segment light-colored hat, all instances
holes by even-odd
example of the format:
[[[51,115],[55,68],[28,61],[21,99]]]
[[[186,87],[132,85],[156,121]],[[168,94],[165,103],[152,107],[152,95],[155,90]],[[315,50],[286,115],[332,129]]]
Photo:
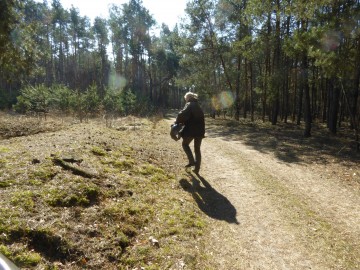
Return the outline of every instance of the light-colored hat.
[[[184,100],[189,100],[191,98],[198,99],[198,95],[192,92],[187,92],[184,97],[186,99]]]

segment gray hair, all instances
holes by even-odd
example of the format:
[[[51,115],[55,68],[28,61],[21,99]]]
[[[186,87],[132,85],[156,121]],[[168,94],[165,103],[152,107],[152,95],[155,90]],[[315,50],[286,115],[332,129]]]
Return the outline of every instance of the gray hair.
[[[191,92],[187,92],[184,97],[187,102],[190,98],[198,99],[198,95],[195,93]]]

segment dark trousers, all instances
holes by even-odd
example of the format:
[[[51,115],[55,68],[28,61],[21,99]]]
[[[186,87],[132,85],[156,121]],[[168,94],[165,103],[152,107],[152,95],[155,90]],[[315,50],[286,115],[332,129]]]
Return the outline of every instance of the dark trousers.
[[[202,140],[204,138],[200,137],[183,137],[182,144],[183,149],[189,161],[189,163],[195,163],[195,170],[199,171],[198,170],[200,169],[201,161],[201,153],[200,149]],[[192,152],[190,148],[190,144],[194,139],[194,147],[195,159]]]

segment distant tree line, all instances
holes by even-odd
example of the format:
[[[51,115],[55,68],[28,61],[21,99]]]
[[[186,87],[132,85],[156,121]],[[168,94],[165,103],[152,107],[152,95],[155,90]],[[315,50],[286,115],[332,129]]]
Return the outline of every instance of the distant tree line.
[[[139,0],[132,0],[120,7],[114,5],[110,9],[110,17],[106,19],[98,17],[92,23],[88,17],[79,16],[79,10],[73,7],[69,10],[64,9],[59,0],[53,0],[50,5],[45,1],[41,3],[30,0],[5,0],[0,3],[1,14],[0,37],[0,109],[9,108],[17,102],[17,98],[23,89],[30,85],[36,87],[42,85],[49,88],[60,85],[77,92],[87,91],[92,87],[96,87],[99,98],[104,99],[109,91],[129,91],[136,95],[137,100],[145,105],[168,106],[176,106],[176,102],[169,102],[180,99],[176,94],[179,90],[174,83],[175,76],[179,65],[179,58],[166,40],[172,38],[167,26],[163,25],[161,37],[151,36],[150,31],[156,23]]]
[[[284,121],[305,122],[304,136],[310,136],[312,121],[317,120],[326,123],[331,132],[335,133],[342,122],[348,122],[354,129],[359,127],[359,90],[360,68],[360,33],[359,22],[360,6],[358,0],[335,1],[331,0],[306,1],[300,0],[260,0],[225,0],[213,1],[200,0],[189,2],[187,10],[189,21],[185,28],[183,41],[190,45],[183,47],[188,56],[181,60],[191,72],[191,78],[194,84],[211,97],[217,92],[230,91],[234,97],[234,114],[237,119],[241,116],[253,118],[255,113],[260,114],[263,120],[267,118],[275,125],[279,120]]]
[[[43,85],[47,87],[62,85],[74,91],[83,92],[94,86],[100,99],[103,100],[111,89],[128,90],[134,94],[138,103],[145,103],[155,107],[180,107],[183,94],[190,89],[202,95],[203,105],[210,111],[225,110],[236,119],[242,117],[254,120],[256,116],[275,125],[280,121],[292,121],[298,124],[304,123],[304,137],[311,136],[312,124],[316,121],[325,123],[330,131],[335,134],[341,125],[348,125],[358,134],[360,114],[359,104],[360,66],[360,0],[354,0],[206,0],[188,0],[185,19],[172,30],[163,24],[159,36],[150,34],[156,23],[140,0],[131,0],[126,4],[110,7],[110,17],[106,19],[96,18],[92,24],[87,17],[80,17],[78,9],[65,10],[58,0],[53,0],[50,6],[46,3],[37,3],[31,0],[2,0],[0,6],[1,19],[0,26],[0,86],[1,108],[13,106],[25,85]]]

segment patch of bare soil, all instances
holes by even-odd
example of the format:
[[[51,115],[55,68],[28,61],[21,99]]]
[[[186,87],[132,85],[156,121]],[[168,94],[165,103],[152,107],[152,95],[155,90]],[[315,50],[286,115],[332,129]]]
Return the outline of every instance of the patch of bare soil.
[[[207,119],[207,135],[202,144],[203,164],[199,176],[192,174],[188,180],[181,178],[182,185],[191,195],[202,211],[208,216],[210,225],[209,234],[205,241],[206,252],[214,269],[360,269],[360,164],[359,154],[352,151],[353,142],[345,136],[339,137],[328,135],[323,128],[313,128],[313,138],[303,139],[301,130],[290,124],[284,124],[277,126],[267,126],[259,123],[237,122],[221,119],[211,120]]]

